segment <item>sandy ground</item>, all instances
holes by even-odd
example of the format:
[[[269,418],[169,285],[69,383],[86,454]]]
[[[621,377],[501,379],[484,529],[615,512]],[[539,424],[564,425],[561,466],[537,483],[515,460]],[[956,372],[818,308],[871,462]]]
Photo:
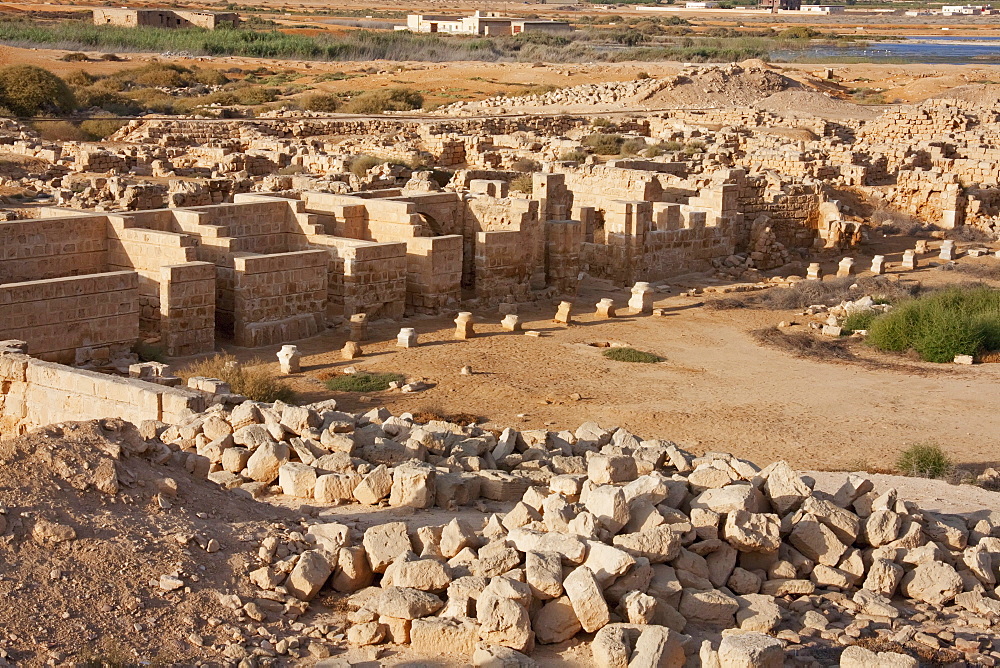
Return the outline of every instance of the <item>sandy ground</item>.
[[[575,323],[568,328],[551,322],[556,303],[539,302],[519,311],[526,328],[542,332],[540,339],[500,330],[498,313],[476,312],[478,337],[454,342],[450,318],[413,318],[401,323],[372,323],[363,357],[347,363],[339,357],[347,333],[337,330],[297,344],[304,355],[303,372],[292,379],[303,400],[312,401],[331,396],[322,381],[349,365],[361,370],[404,373],[409,379],[425,379],[433,387],[420,393],[382,392],[370,396],[346,393],[333,394],[346,410],[361,410],[370,405],[386,405],[392,412],[429,411],[444,415],[474,412],[495,426],[517,425],[523,428],[574,429],[587,420],[623,426],[644,437],[670,439],[694,451],[721,450],[762,463],[785,458],[796,468],[828,470],[891,469],[899,452],[914,443],[936,441],[958,464],[976,471],[997,463],[996,420],[1000,399],[993,389],[1000,378],[1000,364],[963,367],[918,362],[892,355],[879,355],[859,342],[854,346],[862,362],[841,362],[801,358],[758,343],[750,332],[796,318],[795,312],[752,308],[719,311],[702,308],[709,296],[678,297],[678,281],[672,294],[658,293],[656,305],[668,309],[666,317],[623,317],[610,321],[595,321],[592,304],[609,295],[624,309],[628,293],[596,284],[586,285],[576,300]],[[651,365],[617,363],[603,358],[597,342],[619,342],[660,355],[667,361]],[[906,276],[930,285],[965,279],[957,273],[923,268]],[[394,347],[399,325],[417,328],[422,345],[409,350]],[[277,348],[252,351],[232,350],[241,356],[272,360]],[[867,266],[875,247],[857,255],[858,266]],[[890,263],[898,262],[903,244],[894,253],[880,248]],[[474,375],[459,375],[462,365],[471,365]]]

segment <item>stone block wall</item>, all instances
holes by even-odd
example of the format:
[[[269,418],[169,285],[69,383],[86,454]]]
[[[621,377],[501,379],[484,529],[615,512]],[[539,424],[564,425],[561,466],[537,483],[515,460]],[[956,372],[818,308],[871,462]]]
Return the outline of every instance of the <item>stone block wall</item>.
[[[253,347],[272,345],[317,335],[324,328],[327,293],[328,253],[319,249],[269,255],[247,255],[234,257],[234,302],[233,306],[234,340],[238,346]]]
[[[108,270],[107,247],[107,219],[104,215],[84,215],[34,220],[0,222],[0,283],[42,280],[64,276],[100,273]]]
[[[407,268],[406,301],[407,311],[422,313],[433,313],[453,302],[461,300],[461,284],[463,264],[463,239],[461,235],[449,235],[438,237],[420,237],[410,240],[407,244]]]
[[[160,267],[161,279],[159,283],[160,334],[163,346],[168,356],[184,356],[210,352],[215,348],[215,318],[216,266],[206,262],[191,262],[182,264]]]
[[[145,334],[155,334],[160,332],[162,277],[161,271],[164,265],[179,264],[197,260],[196,239],[186,235],[139,228],[119,228],[112,216],[112,225],[116,227],[115,232],[108,240],[108,257],[109,269],[118,271],[135,270],[139,277],[139,302],[141,331]]]
[[[366,313],[372,318],[400,318],[404,312],[406,295],[406,278],[407,246],[403,243],[380,243],[320,235],[308,235],[308,248],[324,250],[328,256],[328,276],[326,310],[327,318],[349,317],[359,313]]]
[[[205,409],[204,396],[196,392],[93,372],[44,361],[20,354],[1,354],[0,359],[0,437],[14,436],[36,427],[60,422],[117,417],[139,424],[144,420],[158,420],[173,424]]]
[[[475,296],[488,302],[497,301],[527,301],[529,297],[532,266],[523,246],[522,235],[515,231],[479,232],[476,236],[475,259]]]
[[[769,188],[765,177],[749,177],[741,181],[738,197],[740,210],[742,214],[742,223],[737,236],[737,251],[748,250],[750,227],[759,216],[766,215],[771,221],[770,225],[778,242],[789,248],[811,248],[818,236],[820,224],[819,207],[824,198],[819,187],[802,185],[790,186],[779,191]]]
[[[107,358],[111,355],[100,355],[98,349],[131,348],[139,337],[139,296],[138,273],[130,271],[121,271],[66,278],[60,278],[0,285],[0,339],[16,339],[28,341],[30,353],[47,360],[74,363],[77,349],[92,348],[96,356]]]
[[[545,222],[546,245],[545,262],[545,283],[563,295],[576,295],[581,258],[580,251],[585,237],[585,222],[571,220],[561,220]]]

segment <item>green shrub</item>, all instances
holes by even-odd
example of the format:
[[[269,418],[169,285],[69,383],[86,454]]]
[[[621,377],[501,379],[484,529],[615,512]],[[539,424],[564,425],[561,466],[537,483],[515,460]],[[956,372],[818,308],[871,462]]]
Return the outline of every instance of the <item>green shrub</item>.
[[[958,286],[900,303],[890,312],[873,320],[869,327],[868,343],[881,350],[901,352],[912,349],[925,361],[944,363],[951,362],[956,355],[976,355],[1000,349],[1000,290],[982,286],[964,287]]]
[[[98,82],[91,86],[81,87],[74,86],[73,91],[80,109],[99,108],[114,115],[132,115],[141,112],[145,107],[122,93],[105,87],[102,82]]]
[[[560,160],[563,161],[581,162],[586,161],[587,155],[583,150],[575,149],[577,150],[569,151],[564,153],[560,156]]]
[[[610,127],[612,124],[608,118],[604,117],[598,117],[591,120],[590,126],[597,128],[603,128]]]
[[[63,77],[64,82],[73,87],[82,87],[91,85],[99,78],[82,70],[77,70]]]
[[[527,158],[518,158],[512,163],[511,167],[513,171],[529,173],[541,171],[541,165],[537,161]]]
[[[50,141],[88,141],[90,138],[80,127],[68,121],[40,121],[33,124],[33,127],[42,139]]]
[[[692,156],[696,154],[703,153],[705,150],[705,143],[700,141],[695,140],[690,142],[684,146],[683,151],[686,155]]]
[[[649,73],[644,71],[640,71],[636,76],[636,80],[641,80],[650,79],[651,77]]]
[[[663,150],[669,152],[673,152],[681,150],[684,146],[680,142],[672,140],[668,140],[660,143],[657,145]]]
[[[139,68],[134,68],[130,70],[124,70],[118,73],[118,78],[127,78],[139,86],[152,87],[183,87],[189,85],[191,79],[187,76],[191,71],[179,65],[160,63],[150,63]]]
[[[949,458],[936,443],[923,443],[911,446],[902,452],[897,461],[897,469],[904,475],[928,478],[940,478],[946,475],[952,468],[952,464]]]
[[[75,101],[69,86],[59,77],[44,69],[31,65],[15,65],[0,68],[0,104],[18,116],[33,116],[42,112],[65,113],[75,108]]]
[[[352,159],[349,165],[350,172],[359,178],[365,177],[370,169],[384,162],[373,156],[367,155],[361,155]]]
[[[216,378],[228,383],[234,393],[240,394],[252,400],[270,403],[277,401],[292,402],[295,398],[295,394],[291,387],[279,377],[257,357],[245,363],[239,363],[235,356],[222,354],[193,363],[179,370],[178,375],[187,383],[189,378],[197,376]]]
[[[530,194],[533,192],[533,178],[528,174],[522,174],[512,179],[510,183],[510,189],[519,192]]]
[[[117,120],[110,118],[95,117],[81,122],[80,128],[89,140],[95,141],[103,139],[111,135],[125,125],[125,121]]]
[[[317,92],[305,95],[299,98],[298,105],[305,110],[326,113],[336,112],[340,106],[340,99],[336,95],[328,93]]]
[[[209,68],[200,68],[196,67],[191,70],[191,82],[212,86],[218,86],[226,84],[230,81],[223,73],[218,70]]]
[[[360,373],[339,375],[326,381],[326,387],[332,391],[353,392],[375,392],[387,390],[391,382],[401,382],[405,380],[404,376],[394,373],[381,373],[359,372]]]
[[[853,313],[849,315],[842,321],[841,325],[843,333],[848,334],[861,330],[867,330],[877,315],[876,311],[868,310]]]
[[[635,156],[648,147],[646,143],[642,138],[633,138],[623,142],[620,149],[620,154],[626,156]]]
[[[59,60],[66,62],[89,62],[90,58],[84,53],[78,52],[71,52],[73,53],[68,53],[62,56]]]
[[[127,92],[126,97],[147,110],[159,113],[170,114],[179,113],[175,106],[179,100],[175,97],[154,88],[142,88]]]
[[[613,347],[606,350],[601,354],[606,358],[612,360],[621,362],[642,363],[655,363],[662,362],[663,358],[653,354],[641,351],[628,347]]]
[[[623,138],[617,134],[611,134],[595,133],[583,138],[582,145],[589,147],[596,155],[619,155],[623,142]]]
[[[369,91],[360,95],[349,102],[344,109],[349,113],[362,114],[379,114],[389,111],[406,111],[419,109],[423,106],[424,100],[422,94],[407,88],[399,87]]]

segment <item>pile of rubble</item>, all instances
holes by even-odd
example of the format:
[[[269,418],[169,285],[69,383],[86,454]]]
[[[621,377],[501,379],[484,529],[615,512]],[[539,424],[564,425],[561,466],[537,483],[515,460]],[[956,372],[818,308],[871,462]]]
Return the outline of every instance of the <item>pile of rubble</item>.
[[[350,646],[395,643],[438,654],[444,647],[481,665],[529,665],[532,648],[592,633],[595,666],[680,666],[694,659],[707,666],[834,665],[919,665],[914,657],[992,665],[1000,655],[988,630],[1000,617],[996,588],[1000,554],[1000,527],[987,519],[971,519],[923,511],[889,489],[877,492],[868,478],[853,473],[834,495],[814,490],[814,482],[780,461],[762,469],[728,454],[711,452],[697,457],[666,441],[642,439],[621,428],[608,430],[588,422],[574,432],[490,430],[444,422],[416,423],[410,415],[393,416],[381,408],[358,415],[337,411],[334,402],[304,406],[243,402],[227,412],[222,403],[176,427],[146,422],[141,433],[159,442],[161,461],[173,460],[233,490],[259,498],[281,493],[323,504],[348,503],[418,509],[436,506],[459,513],[445,525],[409,529],[401,520],[360,529],[361,520],[313,523],[300,532],[266,537],[250,578],[262,598],[287,606],[314,599],[324,587],[348,596]],[[489,515],[456,510],[465,504]]]
[[[465,113],[478,113],[484,110],[492,110],[515,107],[544,107],[552,105],[596,105],[617,104],[644,100],[664,87],[669,82],[659,79],[647,78],[629,81],[594,83],[559,89],[540,94],[512,97],[498,95],[478,101],[461,101],[437,109],[435,113],[443,115],[461,115]]]

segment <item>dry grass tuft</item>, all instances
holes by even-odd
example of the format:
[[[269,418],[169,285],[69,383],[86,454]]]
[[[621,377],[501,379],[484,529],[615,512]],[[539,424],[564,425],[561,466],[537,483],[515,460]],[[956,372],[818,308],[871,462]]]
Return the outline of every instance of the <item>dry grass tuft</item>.
[[[243,364],[239,363],[235,356],[223,354],[195,362],[179,370],[178,374],[186,383],[190,377],[200,376],[219,379],[228,383],[233,391],[255,401],[270,403],[278,400],[288,403],[294,402],[295,394],[291,387],[265,366],[265,361],[255,358]]]

